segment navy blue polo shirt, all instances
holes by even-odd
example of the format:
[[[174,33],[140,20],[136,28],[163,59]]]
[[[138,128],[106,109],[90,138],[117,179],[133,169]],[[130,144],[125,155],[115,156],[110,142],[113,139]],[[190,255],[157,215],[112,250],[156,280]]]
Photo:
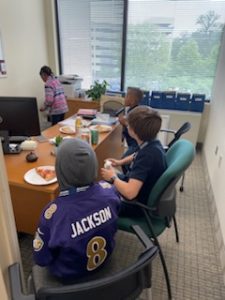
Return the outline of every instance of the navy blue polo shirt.
[[[166,169],[167,165],[166,164],[166,159],[165,152],[162,145],[159,140],[156,139],[151,141],[146,142],[140,146],[133,161],[129,171],[127,175],[131,178],[139,180],[143,182],[143,185],[137,197],[139,201],[146,204],[149,195],[154,185],[158,179]]]

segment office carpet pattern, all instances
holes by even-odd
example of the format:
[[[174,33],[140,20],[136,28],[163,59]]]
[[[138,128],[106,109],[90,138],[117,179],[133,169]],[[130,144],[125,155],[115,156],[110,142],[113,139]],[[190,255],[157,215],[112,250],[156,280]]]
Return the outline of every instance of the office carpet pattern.
[[[180,300],[206,300],[225,299],[225,290],[219,258],[219,251],[216,240],[212,214],[210,210],[210,200],[207,193],[205,176],[201,154],[197,154],[196,158],[191,166],[185,174],[184,190],[181,194],[178,183],[177,200],[177,211],[176,215],[180,238],[180,242],[176,244],[174,228],[173,226],[165,231],[159,238],[160,243],[165,256],[172,287],[173,299]],[[161,300],[168,299],[164,275],[159,257],[153,261],[152,300]],[[32,237],[27,235],[22,235],[19,239],[21,250],[24,274],[26,279],[30,272],[32,264]],[[142,300],[146,300],[146,294],[144,290],[140,298]]]

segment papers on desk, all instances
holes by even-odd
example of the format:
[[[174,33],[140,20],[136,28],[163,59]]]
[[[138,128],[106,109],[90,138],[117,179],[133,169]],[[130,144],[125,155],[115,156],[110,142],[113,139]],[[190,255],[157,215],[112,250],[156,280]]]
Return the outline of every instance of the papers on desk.
[[[77,117],[73,116],[69,118],[62,121],[58,123],[61,126],[65,126],[74,127],[76,118]],[[91,121],[86,120],[82,120],[82,125],[85,127],[87,127],[91,125]]]
[[[87,120],[82,120],[82,122],[83,126],[87,127],[91,125],[98,125],[102,124],[107,125],[111,125],[109,126],[116,124],[118,118],[114,117],[110,117],[109,114],[107,114],[97,113],[97,114],[96,118],[91,121]],[[76,115],[73,116],[62,121],[58,123],[59,125],[66,126],[74,126],[76,118]]]
[[[118,119],[119,118],[113,117],[112,117],[108,114],[97,114],[97,117],[93,120],[92,120],[91,124],[94,125],[100,125],[102,124],[107,125],[112,125],[116,124],[116,123]]]

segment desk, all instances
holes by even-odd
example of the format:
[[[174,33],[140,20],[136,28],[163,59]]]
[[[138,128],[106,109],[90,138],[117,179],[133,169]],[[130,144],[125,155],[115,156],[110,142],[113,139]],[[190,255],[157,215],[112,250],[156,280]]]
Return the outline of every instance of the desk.
[[[38,147],[35,151],[38,157],[37,161],[32,163],[28,163],[25,158],[29,151],[23,151],[19,154],[11,155],[4,155],[11,196],[17,228],[18,231],[32,234],[35,232],[40,215],[43,208],[47,203],[55,198],[59,192],[57,183],[44,186],[37,186],[28,184],[24,180],[24,175],[29,169],[46,165],[55,165],[55,157],[51,155],[52,146],[48,141],[46,142],[38,143]],[[111,132],[99,134],[99,144],[93,147],[96,153],[100,167],[104,166],[104,159],[111,157],[121,158],[123,150],[121,142],[121,133],[122,129],[120,125],[116,125]],[[42,132],[46,138],[51,138],[59,134],[63,136],[59,131],[59,125],[56,125]],[[98,174],[98,179],[100,179],[100,171]]]

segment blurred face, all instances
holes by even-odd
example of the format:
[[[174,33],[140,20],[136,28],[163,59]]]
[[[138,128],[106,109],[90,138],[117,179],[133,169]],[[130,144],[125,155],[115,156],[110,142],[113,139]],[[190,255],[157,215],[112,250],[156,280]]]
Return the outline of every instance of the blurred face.
[[[43,72],[40,76],[44,82],[46,82],[48,78],[48,75],[44,73]]]
[[[125,97],[125,106],[128,106],[132,107],[137,105],[137,101],[136,96],[133,91],[128,89],[127,93]]]
[[[133,138],[135,138],[135,134],[132,128],[128,125],[128,127],[127,127],[129,135]]]
[[[132,128],[128,125],[128,132],[130,136],[136,140],[138,144],[141,144],[142,142]]]

